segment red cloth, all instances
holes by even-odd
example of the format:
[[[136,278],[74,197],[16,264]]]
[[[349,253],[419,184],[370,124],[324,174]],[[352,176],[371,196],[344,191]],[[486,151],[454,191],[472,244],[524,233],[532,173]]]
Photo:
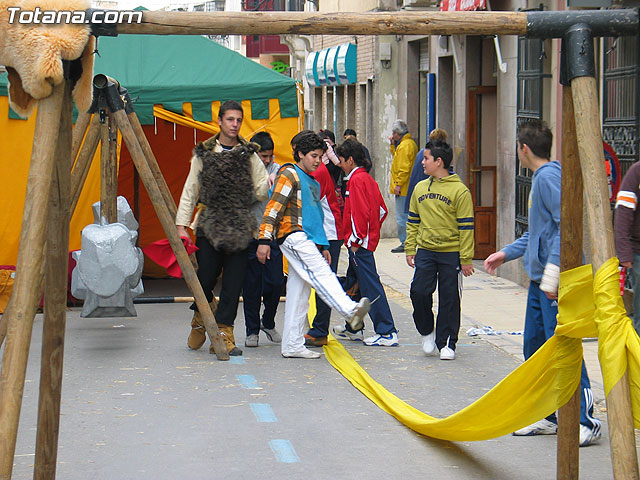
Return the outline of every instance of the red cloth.
[[[168,239],[165,238],[157,241],[143,248],[143,253],[156,263],[166,268],[169,275],[173,277],[179,278],[182,276],[182,272],[178,264],[177,259],[169,243]],[[189,255],[198,250],[198,248],[189,241],[186,237],[182,237],[181,239]]]

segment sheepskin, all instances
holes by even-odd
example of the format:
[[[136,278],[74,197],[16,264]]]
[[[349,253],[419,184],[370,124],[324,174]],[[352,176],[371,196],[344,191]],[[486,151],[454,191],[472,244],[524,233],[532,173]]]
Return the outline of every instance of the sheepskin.
[[[86,111],[91,104],[94,39],[90,35],[90,25],[84,24],[9,24],[10,13],[7,7],[19,7],[23,10],[35,10],[36,6],[43,10],[85,10],[90,7],[90,1],[84,0],[0,0],[0,65],[6,65],[9,78],[9,99],[11,108],[25,118],[31,114],[39,99],[48,97],[52,92],[53,86],[60,84],[64,78],[62,60],[74,60],[82,58],[83,74],[73,89],[73,97],[79,111]]]
[[[230,150],[218,152],[208,149],[206,145],[199,143],[193,151],[203,161],[203,168],[199,176],[201,187],[200,200],[206,207],[200,217],[199,226],[213,247],[224,252],[234,252],[246,249],[255,235],[257,228],[255,215],[251,212],[251,207],[256,201],[251,174],[251,157],[260,147],[253,143],[239,145]]]

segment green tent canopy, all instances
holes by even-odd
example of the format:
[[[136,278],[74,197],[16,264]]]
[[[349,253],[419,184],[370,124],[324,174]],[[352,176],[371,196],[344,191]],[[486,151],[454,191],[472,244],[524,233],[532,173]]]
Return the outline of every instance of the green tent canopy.
[[[251,118],[256,119],[269,118],[269,99],[278,98],[281,117],[299,117],[296,80],[278,73],[202,36],[121,35],[117,37],[99,37],[98,42],[98,54],[95,59],[94,74],[102,73],[119,81],[128,91],[134,103],[134,107],[142,124],[153,124],[153,106],[160,103],[166,109],[182,115],[182,104],[191,102],[194,120],[206,122],[212,121],[211,102],[229,100],[251,100]],[[7,73],[0,75],[0,95],[6,95]],[[10,111],[10,117],[16,118]]]

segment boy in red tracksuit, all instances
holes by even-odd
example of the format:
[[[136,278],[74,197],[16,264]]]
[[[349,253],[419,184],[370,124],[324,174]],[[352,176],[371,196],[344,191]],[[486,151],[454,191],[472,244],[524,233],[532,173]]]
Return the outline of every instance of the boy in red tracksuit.
[[[359,285],[361,295],[371,299],[371,308],[369,314],[374,325],[375,335],[363,339],[362,330],[354,332],[347,325],[335,327],[332,332],[338,337],[353,340],[362,340],[365,345],[376,346],[398,346],[397,333],[386,295],[378,274],[373,253],[377,247],[380,237],[380,228],[387,214],[387,209],[377,183],[366,171],[367,162],[362,144],[353,139],[347,139],[344,143],[337,147],[336,152],[341,161],[340,165],[346,176],[346,191],[343,218],[344,241],[349,251],[349,259],[355,270]]]

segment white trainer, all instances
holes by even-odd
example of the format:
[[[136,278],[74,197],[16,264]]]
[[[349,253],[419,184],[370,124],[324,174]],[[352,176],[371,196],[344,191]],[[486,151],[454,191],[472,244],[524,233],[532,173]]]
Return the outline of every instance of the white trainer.
[[[321,354],[317,352],[312,351],[306,348],[303,349],[303,350],[295,352],[290,352],[282,353],[282,356],[286,358],[296,358],[315,359],[320,358]]]
[[[332,332],[336,338],[352,340],[353,341],[363,341],[363,329],[356,332],[352,332],[347,329],[345,325],[341,325],[333,327]]]
[[[455,358],[455,351],[449,347],[448,346],[444,346],[440,351],[440,359],[443,360],[454,360]]]
[[[580,444],[579,442],[580,447],[588,446],[597,442],[601,437],[601,430],[599,425],[592,429],[588,428],[588,427],[581,424],[580,427]]]
[[[429,334],[422,337],[422,349],[426,355],[432,355],[437,352],[437,348],[435,342],[435,330]]]
[[[399,345],[398,341],[397,332],[392,332],[391,334],[385,335],[376,334],[363,340],[363,344],[370,346],[380,346],[391,347]]]
[[[546,419],[543,419],[528,426],[513,432],[513,436],[524,436],[547,435],[553,435],[557,434],[557,424],[553,423]]]
[[[350,326],[351,330],[356,331],[362,330],[364,325],[364,319],[367,314],[370,310],[371,304],[370,300],[366,297],[362,297],[355,308],[350,317],[345,320]]]

